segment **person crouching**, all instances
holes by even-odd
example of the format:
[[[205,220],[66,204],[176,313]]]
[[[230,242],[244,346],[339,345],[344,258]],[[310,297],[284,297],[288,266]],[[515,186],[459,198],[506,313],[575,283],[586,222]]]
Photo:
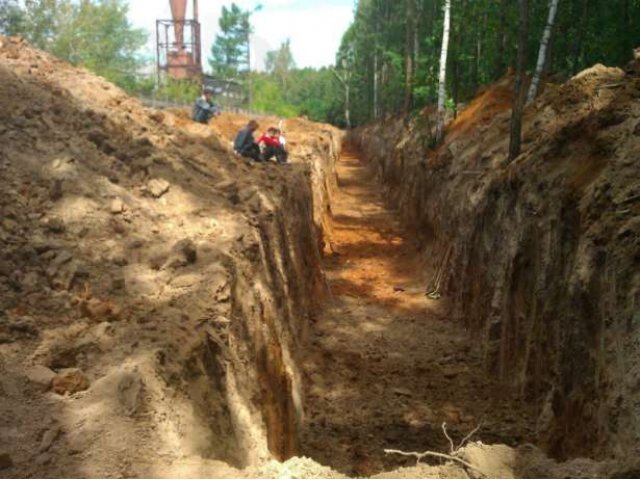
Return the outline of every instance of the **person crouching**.
[[[253,136],[254,132],[258,129],[259,125],[257,121],[251,119],[248,124],[239,131],[236,136],[234,142],[234,150],[237,154],[247,158],[251,158],[257,162],[261,162],[262,160],[260,152],[260,149]]]
[[[263,146],[262,151],[262,157],[264,161],[269,161],[274,156],[279,164],[286,164],[288,155],[286,150],[280,142],[279,137],[279,129],[272,127],[258,139],[258,146]]]
[[[192,120],[199,123],[207,124],[212,117],[220,115],[220,108],[212,101],[214,93],[214,89],[210,87],[205,87],[203,91],[203,95],[197,99],[194,105],[192,113]]]

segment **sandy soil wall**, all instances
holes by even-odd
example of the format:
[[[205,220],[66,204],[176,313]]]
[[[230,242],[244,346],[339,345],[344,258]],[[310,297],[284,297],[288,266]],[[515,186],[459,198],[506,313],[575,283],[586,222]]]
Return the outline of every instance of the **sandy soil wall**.
[[[385,186],[387,194],[407,224],[424,243],[425,272],[430,272],[425,291],[447,303],[452,318],[466,325],[484,354],[487,371],[520,393],[523,401],[537,406],[539,417],[537,432],[541,442],[555,457],[633,455],[640,444],[639,416],[640,348],[638,341],[640,289],[640,167],[637,161],[640,150],[640,81],[638,64],[630,64],[625,71],[597,66],[583,72],[563,85],[551,85],[525,114],[523,154],[513,162],[507,162],[510,112],[511,83],[508,78],[485,91],[449,126],[445,143],[434,151],[427,147],[429,134],[426,113],[413,120],[394,119],[353,132],[350,139],[363,150]]]
[[[292,165],[250,165],[232,154],[228,140],[220,130],[236,121],[223,115],[213,127],[199,126],[171,113],[149,110],[106,81],[35,50],[18,39],[0,38],[0,210],[0,391],[4,392],[0,412],[0,467],[7,476],[184,476],[181,465],[208,465],[207,476],[224,474],[229,465],[238,467],[291,456],[297,449],[297,425],[303,413],[298,361],[307,326],[326,288],[320,267],[321,230],[326,219],[332,165],[339,150],[340,131],[300,121],[290,127]]]

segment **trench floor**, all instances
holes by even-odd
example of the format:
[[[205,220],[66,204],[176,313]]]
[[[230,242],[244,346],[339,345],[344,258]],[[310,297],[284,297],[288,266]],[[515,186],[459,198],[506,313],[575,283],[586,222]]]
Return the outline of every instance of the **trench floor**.
[[[454,441],[458,441],[479,424],[480,428],[473,438],[488,443],[518,444],[532,439],[531,414],[520,399],[486,377],[483,371],[480,345],[458,324],[446,317],[445,299],[431,300],[425,294],[430,275],[416,240],[401,227],[397,213],[386,207],[382,189],[355,149],[346,146],[337,165],[339,186],[332,203],[334,231],[330,240],[334,253],[325,257],[324,267],[332,293],[324,311],[314,322],[303,368],[306,379],[305,421],[301,433],[301,453],[348,475],[368,476],[400,466],[415,464],[415,460],[383,454],[386,447],[411,451],[437,450],[448,453],[448,442],[442,431],[443,421]]]

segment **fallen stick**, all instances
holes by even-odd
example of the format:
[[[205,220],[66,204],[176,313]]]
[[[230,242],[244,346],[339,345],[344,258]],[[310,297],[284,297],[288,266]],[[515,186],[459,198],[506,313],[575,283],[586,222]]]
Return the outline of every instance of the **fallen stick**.
[[[603,89],[601,88],[616,88],[624,85],[624,83],[616,83],[612,84],[599,85],[597,88]]]
[[[473,470],[485,477],[486,475],[476,467],[471,464],[460,458],[455,456],[432,451],[426,451],[421,453],[415,452],[404,452],[399,450],[389,449],[384,449],[385,454],[398,454],[404,456],[409,456],[416,457],[417,461],[416,465],[424,458],[428,456],[435,457],[457,462],[468,468]]]

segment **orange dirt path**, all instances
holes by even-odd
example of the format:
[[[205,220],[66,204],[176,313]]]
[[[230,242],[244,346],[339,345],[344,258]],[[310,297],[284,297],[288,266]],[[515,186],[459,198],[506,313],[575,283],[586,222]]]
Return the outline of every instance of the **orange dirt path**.
[[[421,311],[429,307],[424,294],[425,287],[420,274],[417,245],[405,236],[396,214],[385,207],[380,187],[371,173],[357,155],[347,147],[343,154],[337,167],[339,192],[334,198],[332,205],[334,231],[330,241],[334,253],[325,264],[333,295],[365,299],[378,304],[414,311]]]
[[[383,448],[396,448],[413,451],[432,449],[447,451],[448,444],[440,429],[445,420],[454,439],[460,439],[481,421],[485,425],[476,438],[488,442],[517,443],[526,429],[517,400],[493,395],[498,389],[483,374],[481,354],[461,326],[448,320],[442,313],[441,301],[429,300],[424,293],[428,278],[420,260],[418,246],[401,226],[396,213],[385,206],[382,189],[356,151],[346,147],[337,165],[339,188],[332,200],[334,232],[330,240],[334,253],[326,257],[324,267],[333,297],[312,327],[310,345],[304,359],[306,413],[301,435],[302,453],[349,475],[366,476],[414,462],[410,459],[384,456]]]

